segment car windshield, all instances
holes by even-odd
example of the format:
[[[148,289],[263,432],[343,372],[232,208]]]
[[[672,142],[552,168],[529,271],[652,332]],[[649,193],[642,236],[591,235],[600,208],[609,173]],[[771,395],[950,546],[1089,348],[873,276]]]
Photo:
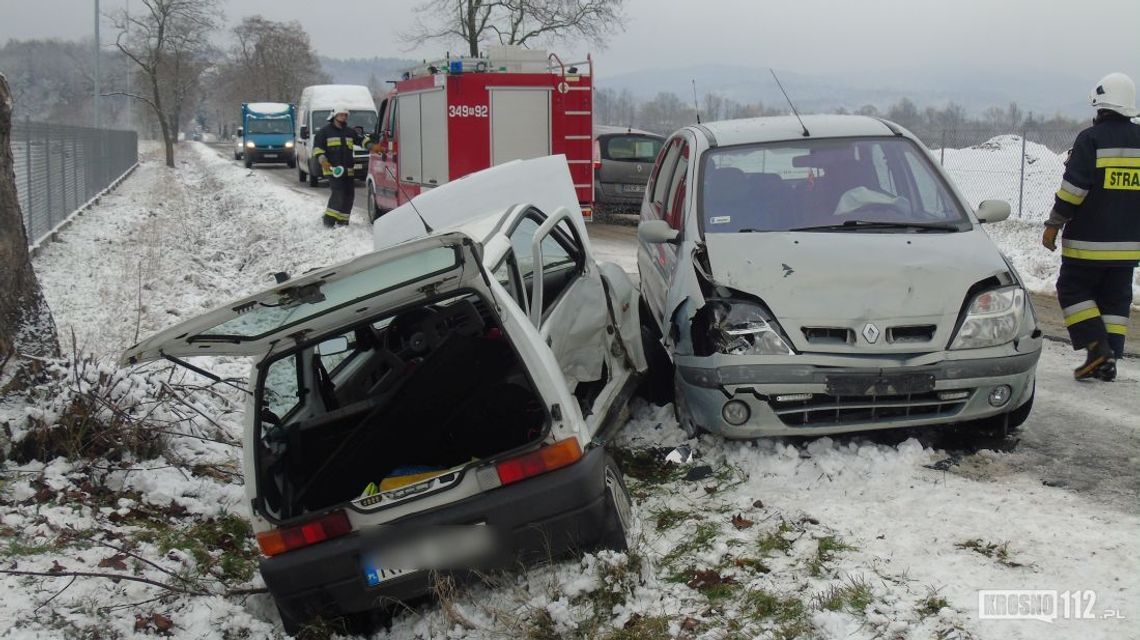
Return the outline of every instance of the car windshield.
[[[348,121],[349,127],[359,127],[366,133],[370,132],[374,130],[377,117],[375,112],[363,110],[357,111],[350,111]],[[312,115],[315,130],[327,124],[330,110],[313,110]]]
[[[259,119],[249,118],[247,122],[246,132],[252,134],[287,134],[292,133],[293,128],[291,118],[285,118]]]
[[[663,143],[663,139],[642,135],[614,135],[602,139],[601,150],[602,158],[608,160],[648,163],[654,162]]]
[[[730,233],[744,231],[771,231],[853,229],[878,231],[928,228],[946,231],[969,229],[969,220],[926,154],[907,138],[856,138],[798,141],[714,148],[704,154],[700,184],[699,208],[705,233]]]

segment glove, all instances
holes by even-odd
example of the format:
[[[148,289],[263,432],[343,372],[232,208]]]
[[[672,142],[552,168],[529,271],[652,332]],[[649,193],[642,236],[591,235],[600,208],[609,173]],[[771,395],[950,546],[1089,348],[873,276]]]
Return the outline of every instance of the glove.
[[[1050,251],[1055,251],[1056,247],[1056,238],[1059,229],[1058,227],[1046,226],[1042,236],[1041,242],[1044,247]]]
[[[333,177],[339,178],[344,175],[345,171],[344,167],[336,166],[331,169],[331,173]]]

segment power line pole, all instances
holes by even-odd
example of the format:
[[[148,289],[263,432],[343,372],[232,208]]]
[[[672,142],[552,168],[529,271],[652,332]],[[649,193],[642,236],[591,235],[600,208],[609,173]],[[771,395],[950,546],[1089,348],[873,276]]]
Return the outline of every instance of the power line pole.
[[[100,115],[100,95],[101,91],[100,82],[100,55],[101,51],[100,36],[100,0],[94,0],[94,54],[95,58],[94,67],[94,126],[97,130],[101,126]]]

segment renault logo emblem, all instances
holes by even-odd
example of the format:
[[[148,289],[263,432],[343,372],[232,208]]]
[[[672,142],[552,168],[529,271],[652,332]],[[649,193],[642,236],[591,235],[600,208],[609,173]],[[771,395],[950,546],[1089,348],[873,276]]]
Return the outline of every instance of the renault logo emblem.
[[[872,323],[867,323],[862,330],[862,334],[868,343],[872,344],[876,343],[880,333],[877,327]]]
[[[637,174],[638,173],[642,173],[643,169],[641,164],[637,164],[636,167]]]

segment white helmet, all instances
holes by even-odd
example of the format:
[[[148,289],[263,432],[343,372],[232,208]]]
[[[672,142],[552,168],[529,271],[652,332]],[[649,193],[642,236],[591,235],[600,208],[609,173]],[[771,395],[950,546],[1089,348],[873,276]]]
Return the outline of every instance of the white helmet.
[[[1099,81],[1090,94],[1091,103],[1095,108],[1111,110],[1126,117],[1134,117],[1140,114],[1136,107],[1136,88],[1134,82],[1125,74],[1117,72],[1107,75]]]
[[[350,112],[349,108],[341,105],[335,107],[329,115],[327,119],[331,122],[338,114],[343,113],[350,116]]]

